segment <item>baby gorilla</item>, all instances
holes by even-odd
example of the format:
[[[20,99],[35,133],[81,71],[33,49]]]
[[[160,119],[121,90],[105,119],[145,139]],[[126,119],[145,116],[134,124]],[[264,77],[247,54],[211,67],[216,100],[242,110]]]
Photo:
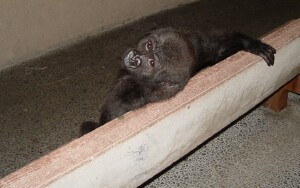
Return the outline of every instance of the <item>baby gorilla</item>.
[[[207,36],[201,33],[182,33],[169,28],[155,30],[145,35],[138,43],[136,48],[130,49],[124,54],[121,65],[125,72],[111,92],[108,97],[102,108],[100,119],[100,123],[90,122],[84,122],[81,127],[81,133],[84,134],[89,132],[113,119],[117,118],[127,112],[141,107],[148,103],[155,102],[170,98],[183,89],[191,77],[204,67],[211,66],[231,55],[241,50],[255,54],[263,58],[269,66],[274,64],[274,55],[276,52],[274,48],[258,40],[241,33],[224,33],[214,34]]]

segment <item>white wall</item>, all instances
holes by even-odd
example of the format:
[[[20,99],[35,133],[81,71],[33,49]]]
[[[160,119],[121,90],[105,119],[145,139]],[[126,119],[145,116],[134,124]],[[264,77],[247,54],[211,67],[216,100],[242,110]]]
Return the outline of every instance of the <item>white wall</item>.
[[[37,56],[44,54],[53,49],[66,45],[90,35],[93,35],[108,29],[139,18],[159,11],[177,6],[177,5],[191,2],[195,0],[133,0],[123,0],[121,1],[111,0],[28,0],[24,1],[20,0],[8,0],[0,2],[0,70]]]

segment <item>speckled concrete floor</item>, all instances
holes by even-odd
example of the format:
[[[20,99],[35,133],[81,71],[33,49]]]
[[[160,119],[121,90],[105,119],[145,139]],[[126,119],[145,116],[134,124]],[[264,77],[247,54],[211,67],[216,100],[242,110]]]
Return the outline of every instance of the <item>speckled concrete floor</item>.
[[[103,97],[107,94],[113,83],[119,70],[119,62],[124,50],[136,42],[141,34],[153,28],[169,26],[183,30],[238,30],[253,36],[260,36],[283,24],[288,20],[300,17],[300,0],[268,0],[264,1],[256,0],[246,0],[242,1],[236,0],[225,1],[217,0],[204,0],[187,6],[181,6],[176,9],[163,12],[98,36],[94,36],[76,44],[14,67],[4,71],[0,72],[0,154],[1,158],[0,165],[0,178],[68,142],[78,137],[80,122],[88,120],[97,120]],[[225,132],[220,135],[227,148],[217,157],[224,157],[218,164],[223,166],[226,162],[223,152],[233,150],[237,152],[245,152],[245,148],[236,148],[238,144],[243,144],[244,137],[229,135]],[[235,171],[239,165],[229,168],[215,167],[208,163],[206,169],[217,171],[227,171],[233,174],[241,174],[241,170]],[[213,175],[209,176],[206,170],[195,179],[203,181],[196,185],[202,185],[209,180],[214,181]],[[286,153],[296,154],[292,147],[286,145],[280,150],[287,149]],[[249,147],[249,152],[257,153],[260,148]],[[218,152],[217,148],[211,147],[212,156],[216,156]],[[299,129],[293,129],[291,125],[287,131],[299,133]],[[283,135],[266,129],[270,134],[274,134],[278,137]],[[246,118],[249,125],[257,119]],[[272,124],[273,120],[260,120],[260,122],[267,122]],[[296,166],[299,181],[300,166]],[[260,162],[252,167],[262,168]],[[232,158],[236,157],[245,156],[237,153]],[[209,148],[210,142],[201,148]],[[274,139],[269,135],[271,145]],[[280,154],[276,160],[283,160]],[[289,139],[281,136],[279,140]],[[248,157],[241,163],[246,164]],[[234,143],[230,143],[231,139],[236,139]],[[210,158],[209,151],[206,158]],[[272,182],[272,178],[265,180]],[[179,176],[174,173],[174,177]],[[260,118],[265,117],[261,114]]]

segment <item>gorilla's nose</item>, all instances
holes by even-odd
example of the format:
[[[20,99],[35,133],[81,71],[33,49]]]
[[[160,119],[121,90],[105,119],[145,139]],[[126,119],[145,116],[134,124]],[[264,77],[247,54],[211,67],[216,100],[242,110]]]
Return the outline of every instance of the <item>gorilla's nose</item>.
[[[138,68],[141,64],[141,59],[140,55],[138,51],[133,49],[134,50],[130,50],[127,54],[125,54],[123,61],[124,61],[124,65],[128,68],[133,68],[131,69]]]

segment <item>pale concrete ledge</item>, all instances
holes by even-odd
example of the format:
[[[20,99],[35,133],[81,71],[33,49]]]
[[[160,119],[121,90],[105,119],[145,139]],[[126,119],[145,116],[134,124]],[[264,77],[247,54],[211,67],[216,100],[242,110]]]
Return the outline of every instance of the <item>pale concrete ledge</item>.
[[[277,49],[275,65],[269,68],[262,59],[249,53],[241,52],[225,60],[216,66],[206,69],[191,80],[186,88],[175,97],[167,101],[149,105],[145,108],[127,113],[123,119],[117,119],[37,160],[0,180],[0,187],[115,187],[136,186],[141,184],[180,158],[243,114],[256,105],[294,77],[300,73],[300,19],[289,23],[264,37],[263,40]]]

